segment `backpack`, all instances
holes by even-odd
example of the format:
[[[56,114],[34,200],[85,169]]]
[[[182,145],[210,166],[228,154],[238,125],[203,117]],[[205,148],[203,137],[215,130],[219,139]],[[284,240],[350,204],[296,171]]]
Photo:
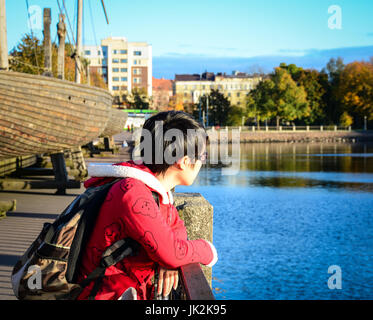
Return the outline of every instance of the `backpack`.
[[[102,204],[111,187],[122,179],[117,179],[104,185],[90,188],[76,198],[69,205],[57,218],[53,223],[45,223],[39,235],[15,265],[12,272],[11,280],[14,293],[19,300],[75,300],[86,286],[94,280],[94,284],[88,299],[94,299],[100,287],[106,268],[115,264],[128,256],[136,255],[140,245],[130,238],[121,239],[107,248],[102,255],[99,266],[81,282],[77,283],[78,272],[83,254]],[[159,206],[158,194],[153,191],[153,196]]]

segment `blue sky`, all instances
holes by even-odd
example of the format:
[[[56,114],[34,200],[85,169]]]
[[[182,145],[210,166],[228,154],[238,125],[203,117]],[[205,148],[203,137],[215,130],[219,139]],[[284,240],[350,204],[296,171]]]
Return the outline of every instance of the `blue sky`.
[[[173,77],[173,73],[209,71],[230,71],[238,67],[247,71],[257,66],[268,71],[279,61],[295,61],[306,67],[320,68],[332,55],[338,54],[348,61],[367,59],[373,55],[373,1],[369,0],[260,0],[187,0],[147,0],[143,1],[109,0],[105,1],[110,23],[106,24],[100,0],[84,0],[84,44],[93,44],[108,36],[125,36],[130,41],[145,41],[153,45],[154,67],[155,76]],[[10,50],[28,30],[26,0],[7,0],[7,8],[8,46]],[[58,11],[57,0],[28,0],[29,6],[52,7],[52,39],[56,39],[55,25],[57,21]],[[331,16],[327,9],[332,5],[338,5],[342,11],[342,29],[328,29],[328,20]],[[65,0],[70,18],[73,23],[75,0]],[[36,35],[42,37],[41,30],[34,29]]]

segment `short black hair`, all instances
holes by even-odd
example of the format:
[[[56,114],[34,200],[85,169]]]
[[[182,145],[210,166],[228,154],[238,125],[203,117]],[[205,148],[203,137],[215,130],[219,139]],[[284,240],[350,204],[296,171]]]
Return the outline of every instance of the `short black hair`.
[[[158,174],[163,173],[178,160],[177,157],[182,157],[188,155],[193,161],[200,157],[206,146],[206,142],[207,136],[204,127],[199,123],[190,115],[181,111],[168,111],[161,112],[147,119],[143,125],[140,144],[146,139],[152,140],[145,144],[145,148],[141,150],[141,157],[144,165],[148,167],[152,172]],[[151,147],[151,156],[145,157],[146,149]],[[166,159],[177,159],[172,163]],[[163,130],[158,130],[160,125],[163,127]],[[172,133],[178,133],[176,136]]]

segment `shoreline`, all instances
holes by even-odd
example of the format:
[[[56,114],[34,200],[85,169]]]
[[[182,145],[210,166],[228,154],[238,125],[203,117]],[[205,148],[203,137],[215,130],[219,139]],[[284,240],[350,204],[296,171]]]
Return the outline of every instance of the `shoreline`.
[[[247,131],[241,131],[239,134],[239,139],[240,143],[288,143],[336,143],[343,142],[347,143],[368,142],[373,142],[373,131],[368,132],[350,131],[338,132],[330,131],[304,132],[306,131],[298,132],[267,132],[257,131],[253,132]],[[227,136],[220,137],[220,131],[219,133],[210,139],[210,143],[219,143],[227,139],[227,143],[232,143],[232,131],[229,131]]]

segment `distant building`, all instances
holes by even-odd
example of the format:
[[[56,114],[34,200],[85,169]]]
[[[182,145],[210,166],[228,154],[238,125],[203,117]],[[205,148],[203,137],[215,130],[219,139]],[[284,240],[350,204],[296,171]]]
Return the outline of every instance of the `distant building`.
[[[212,89],[218,90],[230,100],[231,105],[244,106],[246,101],[246,97],[249,92],[256,87],[258,83],[263,79],[259,76],[252,76],[245,73],[234,71],[231,76],[221,73],[213,74],[215,73],[206,72],[201,75],[197,74],[190,75],[188,74],[183,74],[175,75],[175,80],[173,86],[173,91],[176,98],[184,104],[193,103],[198,103],[200,97],[204,95],[208,95]]]
[[[169,103],[173,95],[173,86],[172,88],[173,81],[171,80],[166,79],[162,78],[161,79],[157,79],[153,77],[152,82],[152,94],[153,92],[152,99],[152,108],[157,110],[164,111],[168,109]]]
[[[119,97],[130,92],[135,88],[140,88],[144,89],[148,96],[152,96],[152,46],[144,42],[128,42],[125,37],[110,37],[102,40],[100,46],[84,46],[83,51],[84,57],[90,61],[90,71],[95,70],[102,75],[108,86],[109,91],[115,96]]]

